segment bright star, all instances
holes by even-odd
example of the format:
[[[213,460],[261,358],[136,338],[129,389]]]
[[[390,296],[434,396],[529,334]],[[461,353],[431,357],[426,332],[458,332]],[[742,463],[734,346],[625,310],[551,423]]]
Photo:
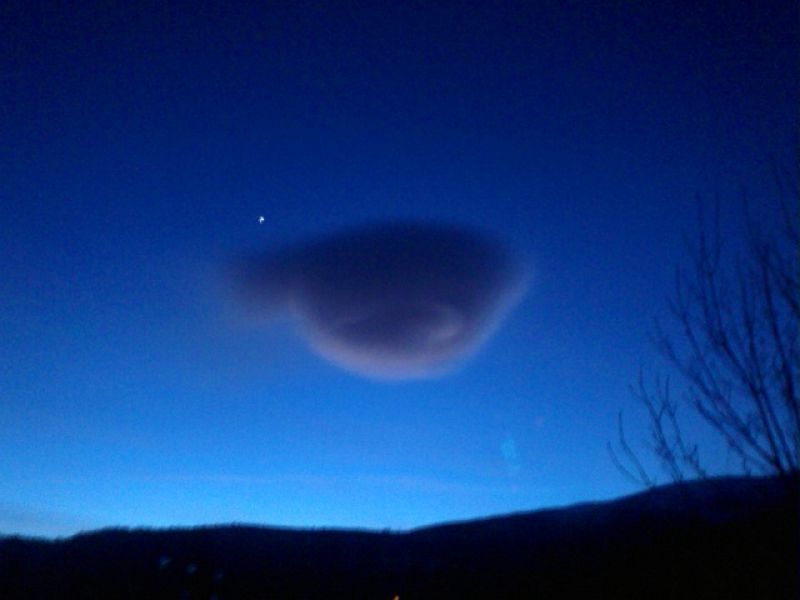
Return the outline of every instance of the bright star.
[[[263,223],[265,220],[264,216],[259,216],[258,220],[259,224],[263,224]]]

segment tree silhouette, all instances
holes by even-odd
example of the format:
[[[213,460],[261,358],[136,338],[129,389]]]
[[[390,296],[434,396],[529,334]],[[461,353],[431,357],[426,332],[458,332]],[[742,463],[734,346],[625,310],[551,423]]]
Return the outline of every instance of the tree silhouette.
[[[697,444],[687,442],[677,413],[685,405],[708,424],[740,462],[741,473],[797,476],[800,465],[800,346],[798,335],[800,316],[800,232],[798,228],[800,188],[786,170],[775,168],[780,224],[761,230],[749,213],[747,195],[741,195],[747,233],[743,253],[733,254],[721,235],[719,201],[715,206],[710,223],[700,208],[699,238],[691,247],[688,267],[677,269],[674,289],[669,301],[669,316],[676,327],[670,333],[657,322],[652,341],[658,353],[672,365],[685,386],[681,396],[674,395],[669,378],[656,374],[649,382],[642,371],[631,393],[647,412],[651,449],[672,481],[709,475],[701,462]],[[610,456],[622,473],[638,483],[652,488],[654,481],[627,442],[621,412],[618,423],[619,454],[609,442]]]

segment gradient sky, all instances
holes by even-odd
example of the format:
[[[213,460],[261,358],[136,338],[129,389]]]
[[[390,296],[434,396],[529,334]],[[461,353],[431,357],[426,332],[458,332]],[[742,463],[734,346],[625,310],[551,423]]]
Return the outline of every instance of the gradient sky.
[[[675,268],[684,257],[683,237],[696,231],[697,196],[721,198],[736,242],[735,208],[740,186],[747,186],[760,219],[774,194],[769,156],[792,157],[798,106],[798,29],[795,2],[731,3],[714,0],[668,10],[663,2],[267,3],[257,8],[229,3],[54,3],[4,2],[0,11],[0,468],[0,531],[53,535],[109,525],[187,525],[236,521],[280,525],[394,528],[613,497],[636,490],[612,465],[604,445],[616,437],[616,413],[624,408],[631,435],[640,444],[644,424],[627,389],[640,368],[659,365],[646,337],[653,318],[662,315]],[[218,274],[232,256],[373,221],[402,219],[430,220],[481,228],[527,255],[536,273],[530,291],[491,340],[457,372],[435,379],[388,383],[351,375],[315,356],[287,324],[265,332],[242,324]],[[709,461],[725,469],[724,456],[711,450]]]

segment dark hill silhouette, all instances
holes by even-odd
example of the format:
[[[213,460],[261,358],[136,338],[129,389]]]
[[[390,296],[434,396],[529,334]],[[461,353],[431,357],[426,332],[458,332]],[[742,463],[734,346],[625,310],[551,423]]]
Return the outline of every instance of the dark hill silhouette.
[[[667,486],[617,500],[428,527],[406,532],[303,530],[239,525],[158,530],[102,530],[57,540],[0,538],[0,599],[69,598],[218,598],[369,598],[373,599],[460,598],[699,598],[798,599],[800,566],[797,486],[777,479],[726,478]]]

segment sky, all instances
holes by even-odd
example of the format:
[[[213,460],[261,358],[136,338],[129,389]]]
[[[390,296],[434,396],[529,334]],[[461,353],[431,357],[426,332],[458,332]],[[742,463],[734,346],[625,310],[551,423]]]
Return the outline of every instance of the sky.
[[[647,338],[654,319],[664,315],[675,268],[685,260],[685,239],[696,233],[698,208],[719,197],[730,241],[738,244],[737,201],[744,185],[758,219],[771,219],[771,157],[792,161],[798,123],[798,16],[793,2],[701,2],[682,5],[657,2],[481,2],[53,3],[5,2],[0,9],[0,423],[0,532],[53,536],[106,526],[169,526],[235,522],[308,527],[411,528],[438,522],[612,498],[638,490],[611,463],[605,443],[615,440],[619,410],[646,465],[645,422],[629,392],[640,368],[663,369]],[[269,261],[288,252],[302,258],[285,264],[331,265],[292,289],[277,318],[257,319],[242,300],[237,262],[245,257],[263,285]],[[425,335],[401,338],[415,369],[398,371],[397,338],[366,351],[364,332],[375,325],[384,333],[399,313]],[[443,356],[447,369],[435,369],[416,343],[434,331],[446,336],[451,323],[470,323],[468,338]],[[411,222],[435,232],[410,250],[406,242],[363,242],[371,226]],[[473,249],[481,235],[515,259],[527,275],[513,294],[497,263]],[[461,270],[443,275],[438,226],[464,235]],[[363,288],[348,256],[332,252],[356,239],[354,257],[373,257],[378,286]],[[380,257],[393,247],[413,255],[420,272],[383,264]],[[336,320],[366,296],[375,303],[354,322]],[[732,466],[711,442],[705,458],[723,472]],[[398,377],[377,377],[359,361],[367,355]],[[411,304],[391,304],[412,291]]]

